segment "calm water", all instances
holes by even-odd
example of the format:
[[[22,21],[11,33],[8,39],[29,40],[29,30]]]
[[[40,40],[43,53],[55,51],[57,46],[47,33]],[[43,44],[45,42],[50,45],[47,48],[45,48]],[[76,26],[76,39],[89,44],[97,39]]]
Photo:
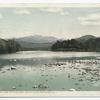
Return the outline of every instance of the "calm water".
[[[22,51],[24,52],[19,52],[12,54],[4,54],[0,55],[0,91],[44,91],[99,91],[100,89],[100,53],[88,52],[61,52],[41,51]]]

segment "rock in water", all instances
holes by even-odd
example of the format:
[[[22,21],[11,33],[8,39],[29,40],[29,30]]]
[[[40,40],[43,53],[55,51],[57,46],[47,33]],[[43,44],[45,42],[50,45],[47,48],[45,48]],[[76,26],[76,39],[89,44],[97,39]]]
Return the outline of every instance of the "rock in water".
[[[12,60],[16,62],[17,60],[16,59]]]
[[[16,89],[15,85],[14,87],[13,85],[12,89]]]
[[[31,88],[37,88],[39,86],[35,85]]]
[[[15,67],[11,67],[11,70],[16,70],[16,68]]]
[[[45,84],[42,84],[38,85],[38,88],[47,88],[49,87]]]
[[[2,71],[2,73],[5,73],[5,71]]]
[[[71,91],[77,91],[73,88],[70,88],[72,89],[68,89]]]

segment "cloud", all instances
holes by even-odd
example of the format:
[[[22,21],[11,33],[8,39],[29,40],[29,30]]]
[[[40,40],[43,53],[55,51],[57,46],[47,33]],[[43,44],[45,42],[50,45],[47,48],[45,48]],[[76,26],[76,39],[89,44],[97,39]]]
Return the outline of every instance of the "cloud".
[[[95,13],[97,14],[91,14],[83,17],[79,17],[78,19],[81,23],[83,25],[100,25],[100,13]]]
[[[61,7],[44,7],[46,8],[41,8],[40,11],[52,13],[57,13],[61,15],[68,15],[69,13],[63,10],[65,9]]]
[[[30,11],[26,9],[18,9],[14,10],[15,15],[16,14],[19,14],[24,15],[22,14],[27,15],[31,14],[31,11]]]

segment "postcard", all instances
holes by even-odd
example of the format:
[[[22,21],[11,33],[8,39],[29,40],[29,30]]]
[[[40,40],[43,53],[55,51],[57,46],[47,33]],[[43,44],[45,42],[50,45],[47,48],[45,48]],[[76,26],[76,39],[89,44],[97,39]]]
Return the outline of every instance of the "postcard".
[[[45,97],[64,96],[62,97],[69,96],[100,96],[100,4],[44,4],[26,3],[28,4],[21,3],[19,4],[0,4],[0,97]]]

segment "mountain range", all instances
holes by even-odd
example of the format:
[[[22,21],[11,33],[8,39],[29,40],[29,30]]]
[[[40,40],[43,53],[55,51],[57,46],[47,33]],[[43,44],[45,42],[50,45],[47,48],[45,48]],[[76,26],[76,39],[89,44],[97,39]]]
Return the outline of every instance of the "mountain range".
[[[14,46],[16,41],[16,43],[18,43],[20,47],[20,50],[51,50],[52,45],[56,43],[58,41],[68,41],[68,39],[64,39],[64,40],[56,38],[57,37],[49,37],[37,35],[33,35],[35,36],[29,36],[20,38],[16,38],[15,40],[15,43],[13,40],[12,39]],[[97,46],[98,47],[100,43],[100,39],[97,37],[90,35],[86,35],[78,38],[73,39],[77,41],[80,43],[85,43],[95,47],[96,44]],[[4,39],[0,39],[0,51],[1,53],[4,52],[5,49],[5,52],[9,52],[6,50],[10,41]]]
[[[60,40],[58,38],[50,36],[44,36],[38,35],[34,35],[32,36],[28,36],[20,38],[15,39],[15,41],[19,43],[21,46],[22,50],[50,50],[52,45],[58,40]],[[86,35],[78,38],[75,39],[80,42],[85,42],[90,39],[94,39],[97,37],[90,35]]]

